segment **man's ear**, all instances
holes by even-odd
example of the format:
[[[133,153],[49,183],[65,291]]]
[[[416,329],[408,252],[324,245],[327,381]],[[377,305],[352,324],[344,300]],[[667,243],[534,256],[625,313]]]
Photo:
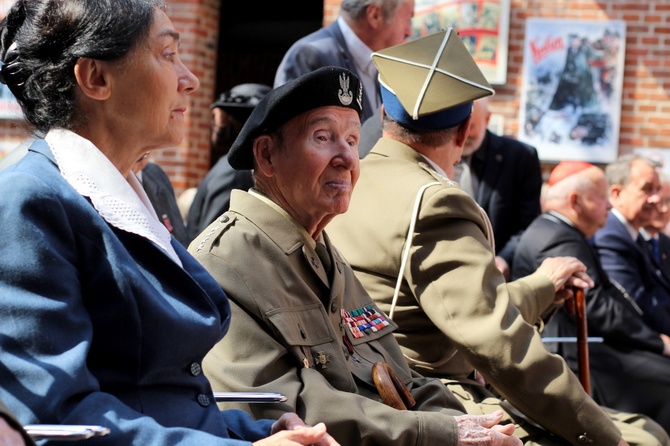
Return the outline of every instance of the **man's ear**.
[[[569,193],[567,197],[567,201],[571,208],[574,209],[578,206],[579,206],[578,199],[579,201],[579,193],[575,191],[573,191]]]
[[[385,20],[384,14],[382,10],[380,5],[376,3],[372,3],[366,7],[365,14],[367,21],[373,29],[377,29]]]
[[[609,186],[609,195],[611,199],[615,199],[619,197],[620,194],[623,187],[621,185],[617,184],[613,184]]]
[[[82,57],[76,62],[74,70],[76,79],[79,86],[84,95],[93,99],[100,100],[104,100],[108,98],[111,92],[109,80],[109,73],[107,69],[107,64],[103,61]]]
[[[454,137],[454,143],[460,148],[464,147],[469,131],[472,117],[470,115],[464,122],[460,124],[456,133]]]
[[[275,151],[273,138],[268,135],[262,135],[254,139],[253,144],[253,152],[257,168],[264,176],[269,177],[273,176],[275,172],[275,167],[273,163]]]

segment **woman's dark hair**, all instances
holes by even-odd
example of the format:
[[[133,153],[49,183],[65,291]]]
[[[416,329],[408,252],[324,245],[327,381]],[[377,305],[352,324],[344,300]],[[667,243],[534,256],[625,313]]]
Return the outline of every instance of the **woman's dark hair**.
[[[52,128],[71,128],[76,113],[74,66],[80,57],[109,61],[119,60],[148,35],[156,9],[165,9],[163,0],[17,0],[0,24],[0,60],[3,64],[0,70],[0,82],[5,82],[20,104],[26,120],[35,126],[38,131],[45,132]]]

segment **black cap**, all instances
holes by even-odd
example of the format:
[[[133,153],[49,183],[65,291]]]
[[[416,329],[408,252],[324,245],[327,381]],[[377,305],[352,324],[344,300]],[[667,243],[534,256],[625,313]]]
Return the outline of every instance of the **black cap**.
[[[248,83],[244,84],[240,84],[221,94],[217,100],[211,104],[210,108],[221,108],[225,109],[230,108],[247,108],[251,109],[257,105],[260,101],[272,88],[266,84]]]
[[[264,134],[268,134],[293,118],[303,113],[317,108],[329,106],[339,106],[354,109],[361,117],[362,109],[362,85],[357,76],[350,71],[340,67],[329,66],[320,68],[290,81],[272,90],[258,103],[245,123],[227,155],[230,165],[236,170],[247,170],[253,168],[253,154],[252,145],[255,138]]]
[[[215,102],[211,104],[210,109],[220,108],[243,123],[248,117],[253,109],[260,101],[273,87],[264,84],[248,83],[238,85],[223,93],[219,97]]]

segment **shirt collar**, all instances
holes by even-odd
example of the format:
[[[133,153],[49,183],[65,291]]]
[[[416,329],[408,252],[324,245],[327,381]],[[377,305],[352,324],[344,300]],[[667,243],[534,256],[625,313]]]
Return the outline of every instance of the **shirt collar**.
[[[341,30],[350,55],[354,61],[356,66],[363,72],[375,78],[377,74],[376,67],[371,57],[372,51],[354,32],[342,17],[336,19]]]
[[[551,210],[546,213],[550,215],[572,227],[575,227],[574,223],[568,218],[562,214],[556,211]]]
[[[612,207],[611,211],[614,216],[623,224],[631,237],[633,241],[637,240],[638,233],[639,231],[634,228],[628,221],[617,209],[613,208]]]
[[[247,192],[251,195],[262,201],[274,209],[280,214],[290,221],[297,229],[302,234],[308,245],[310,245],[313,250],[316,246],[316,242],[301,224],[283,208],[273,201],[268,197],[256,189],[252,188]]]
[[[426,161],[435,171],[437,174],[443,177],[447,180],[451,181],[448,177],[444,170],[429,158],[422,154],[421,155]]]
[[[654,234],[649,233],[645,228],[640,228],[639,233],[642,238],[646,241],[648,241],[652,239],[659,239],[658,233]]]
[[[71,131],[62,129],[49,130],[45,138],[57,162],[58,167],[65,180],[80,194],[90,199],[94,207],[104,220],[118,229],[139,235],[158,245],[177,263],[182,264],[171,243],[171,236],[167,229],[159,220],[149,199],[137,178],[132,172],[125,179],[111,162],[93,143]]]

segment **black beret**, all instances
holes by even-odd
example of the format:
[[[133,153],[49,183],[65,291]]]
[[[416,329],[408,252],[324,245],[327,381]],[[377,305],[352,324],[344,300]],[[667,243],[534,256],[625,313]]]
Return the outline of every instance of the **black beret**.
[[[329,106],[339,106],[354,109],[361,117],[362,109],[362,85],[357,76],[345,68],[330,66],[320,68],[290,81],[272,90],[256,105],[233,144],[227,156],[230,164],[234,169],[241,170],[253,169],[253,140],[259,136],[271,132],[298,115],[317,108]]]

